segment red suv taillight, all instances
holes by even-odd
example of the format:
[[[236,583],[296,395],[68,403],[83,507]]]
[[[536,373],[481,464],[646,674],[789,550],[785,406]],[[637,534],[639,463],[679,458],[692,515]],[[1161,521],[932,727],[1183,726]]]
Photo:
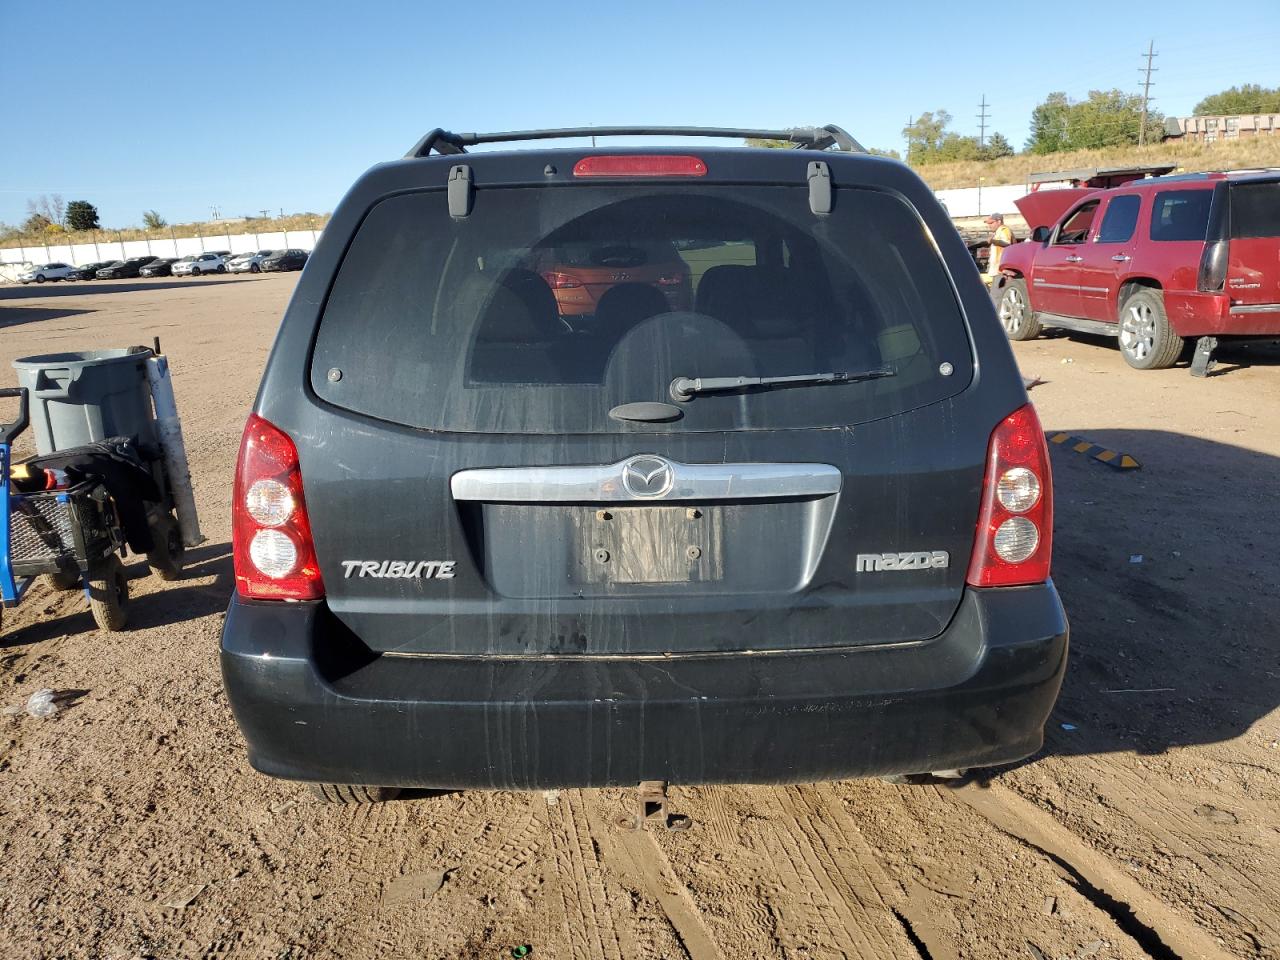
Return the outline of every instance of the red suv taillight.
[[[555,271],[543,273],[543,277],[550,287],[554,289],[571,289],[583,286],[582,282],[578,279],[566,273]]]
[[[1040,423],[1032,405],[1027,404],[1008,416],[995,428],[990,439],[982,502],[967,580],[969,585],[979,587],[1009,586],[1041,583],[1049,579],[1052,547],[1052,485],[1047,446]]]
[[[251,415],[246,425],[238,459],[234,489],[233,516],[233,559],[237,588],[240,596],[255,599],[312,600],[324,597],[324,588],[317,562],[305,504],[297,450],[291,438],[262,417]]]
[[[1198,271],[1197,288],[1203,292],[1223,292],[1229,260],[1229,242],[1225,240],[1209,241],[1204,249]]]

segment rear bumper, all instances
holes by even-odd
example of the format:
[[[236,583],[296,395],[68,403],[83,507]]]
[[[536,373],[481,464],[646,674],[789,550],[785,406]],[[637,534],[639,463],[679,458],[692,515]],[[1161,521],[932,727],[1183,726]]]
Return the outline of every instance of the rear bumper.
[[[1175,332],[1184,337],[1215,336],[1280,336],[1280,304],[1232,305],[1229,295],[1221,294],[1165,290],[1164,297],[1167,315]]]
[[[288,779],[410,787],[536,789],[634,784],[647,779],[678,783],[797,782],[1012,763],[1038,750],[1066,668],[1068,624],[1055,588],[1046,586],[968,591],[948,630],[929,643],[812,653],[724,655],[670,659],[502,659],[378,656],[364,650],[322,603],[260,603],[233,598],[224,627],[221,657],[225,686],[255,769]]]

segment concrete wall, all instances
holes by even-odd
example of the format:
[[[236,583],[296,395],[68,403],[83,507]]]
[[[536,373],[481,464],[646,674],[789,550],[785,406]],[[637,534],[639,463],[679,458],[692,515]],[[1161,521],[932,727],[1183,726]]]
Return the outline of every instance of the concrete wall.
[[[159,238],[144,240],[120,241],[103,239],[96,243],[69,245],[52,244],[36,246],[0,248],[0,265],[9,264],[14,265],[56,262],[78,264],[150,255],[160,257],[181,257],[209,250],[229,250],[236,253],[268,249],[296,248],[311,251],[314,247],[321,231],[305,231],[225,234],[190,238]],[[0,271],[0,276],[5,276],[12,271]]]

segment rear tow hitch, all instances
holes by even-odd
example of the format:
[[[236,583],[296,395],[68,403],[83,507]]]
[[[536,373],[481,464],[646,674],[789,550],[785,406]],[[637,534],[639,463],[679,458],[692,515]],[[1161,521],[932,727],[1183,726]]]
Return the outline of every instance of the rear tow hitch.
[[[620,816],[617,821],[617,827],[627,830],[641,830],[648,826],[658,826],[669,831],[676,832],[687,830],[692,826],[692,818],[684,814],[669,812],[667,805],[667,781],[644,781],[638,785],[636,814]]]

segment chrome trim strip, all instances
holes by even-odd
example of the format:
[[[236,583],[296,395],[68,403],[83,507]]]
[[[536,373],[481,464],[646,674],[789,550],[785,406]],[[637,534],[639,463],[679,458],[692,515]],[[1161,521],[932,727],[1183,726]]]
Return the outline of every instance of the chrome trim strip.
[[[1261,313],[1280,312],[1280,303],[1270,303],[1268,304],[1252,304],[1232,305],[1229,309],[1230,314],[1244,314]]]
[[[1079,286],[1078,288],[1081,292],[1100,293],[1108,293],[1108,288],[1103,287]]]
[[[638,497],[627,490],[623,482],[624,469],[635,457],[609,465],[489,468],[463,470],[453,475],[450,486],[455,501],[532,503],[537,502],[641,503],[691,500],[702,501],[827,496],[840,493],[842,474],[834,465],[807,463],[759,463],[689,464],[668,460],[672,474],[670,486],[658,496]]]
[[[1038,279],[1034,280],[1035,285],[1046,288],[1070,290],[1077,290],[1080,288],[1076,285],[1052,283]]]

